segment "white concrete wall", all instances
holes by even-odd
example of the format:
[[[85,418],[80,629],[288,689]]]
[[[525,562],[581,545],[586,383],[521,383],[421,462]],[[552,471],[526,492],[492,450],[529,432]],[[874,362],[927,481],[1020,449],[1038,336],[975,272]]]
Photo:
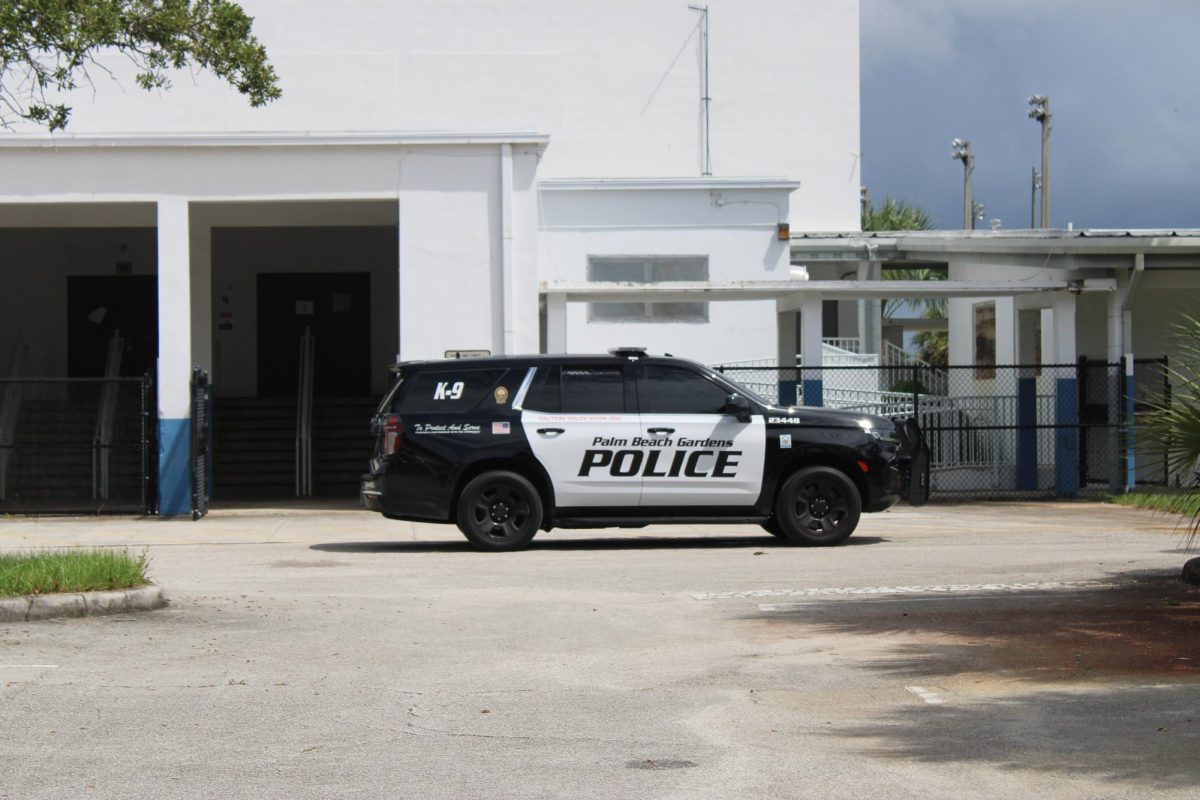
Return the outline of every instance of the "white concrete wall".
[[[179,73],[170,92],[151,95],[136,88],[124,63],[112,60],[122,86],[98,76],[96,93],[87,88],[74,95],[71,133],[173,131],[206,132],[262,131],[531,130],[550,134],[552,142],[540,170],[541,176],[687,176],[701,173],[698,15],[682,0],[367,0],[333,3],[310,0],[243,0],[281,78],[284,98],[261,109],[251,109],[242,97],[209,74]],[[857,229],[859,174],[859,12],[857,0],[711,0],[710,9],[711,151],[715,175],[784,175],[805,182],[792,207],[792,226],[804,229]],[[304,181],[305,175],[276,176],[271,161],[249,153],[251,174]],[[136,168],[155,170],[139,153]]]
[[[541,191],[542,214],[540,272],[547,282],[585,282],[589,256],[708,256],[710,281],[757,280],[790,280],[787,244],[776,239],[776,223],[788,213],[787,190],[740,190],[719,192],[722,205],[714,204],[714,193],[706,189],[690,190],[619,190]],[[570,303],[567,308],[567,345],[569,352],[602,352],[619,345],[645,346],[654,352],[667,352],[706,363],[776,357],[776,311],[774,301],[710,302],[708,323],[671,324],[588,322],[586,303]]]
[[[67,276],[116,275],[116,262],[128,262],[134,275],[155,275],[157,259],[154,228],[37,228],[0,228],[0,370],[7,370],[12,347],[21,331],[30,347],[27,375],[65,376],[67,372]]]
[[[450,349],[484,349],[496,354],[504,352],[502,280],[500,152],[497,147],[411,151],[402,162],[399,177],[401,308],[401,357],[406,360],[442,357]],[[513,274],[517,333],[514,352],[536,352],[538,347],[536,253],[536,200],[531,189],[536,157],[522,150],[514,153],[513,200]]]

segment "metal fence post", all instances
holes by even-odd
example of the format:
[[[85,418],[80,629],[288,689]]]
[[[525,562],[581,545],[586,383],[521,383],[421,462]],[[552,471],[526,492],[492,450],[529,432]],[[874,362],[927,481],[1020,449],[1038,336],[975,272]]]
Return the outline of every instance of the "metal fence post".
[[[913,408],[913,418],[917,420],[919,410],[920,376],[920,364],[915,362],[912,366],[913,371],[912,378]]]

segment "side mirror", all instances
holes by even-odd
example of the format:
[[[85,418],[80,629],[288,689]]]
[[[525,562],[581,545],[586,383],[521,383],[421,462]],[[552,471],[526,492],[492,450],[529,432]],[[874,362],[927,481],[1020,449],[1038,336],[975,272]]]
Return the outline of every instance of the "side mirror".
[[[735,416],[739,422],[747,423],[751,421],[751,415],[752,407],[749,401],[745,397],[738,394],[730,394],[727,399],[722,411],[723,413]]]

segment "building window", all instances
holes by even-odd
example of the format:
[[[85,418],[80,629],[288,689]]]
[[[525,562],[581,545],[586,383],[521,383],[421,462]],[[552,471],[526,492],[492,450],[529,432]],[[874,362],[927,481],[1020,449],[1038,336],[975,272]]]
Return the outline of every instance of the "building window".
[[[709,277],[708,259],[704,256],[671,257],[654,256],[650,257],[590,257],[588,264],[588,280],[592,282],[625,282],[648,283],[690,281],[707,281]],[[708,302],[594,302],[588,304],[588,319],[594,322],[691,323],[708,323]]]
[[[995,379],[996,351],[996,316],[994,300],[973,305],[974,317],[974,353],[975,375],[976,379]]]

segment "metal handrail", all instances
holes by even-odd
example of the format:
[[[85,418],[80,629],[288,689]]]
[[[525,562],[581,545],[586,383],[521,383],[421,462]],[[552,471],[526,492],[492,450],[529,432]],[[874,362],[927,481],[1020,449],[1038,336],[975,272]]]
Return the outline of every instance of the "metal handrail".
[[[22,401],[23,383],[16,381],[5,383],[3,393],[0,397],[0,500],[7,500],[7,489],[8,465],[11,455],[15,437],[16,426]],[[10,357],[7,378],[20,378],[27,366],[29,346],[24,340],[23,331],[14,343]]]
[[[124,346],[119,330],[115,330],[109,342],[104,378],[111,379],[103,384],[93,441],[93,499],[107,499],[109,495],[110,456],[119,384],[110,380],[120,375]]]
[[[312,465],[312,406],[315,353],[315,337],[307,326],[300,340],[299,369],[297,395],[297,413],[295,442],[296,474],[295,484],[297,497],[307,497],[313,494]]]

